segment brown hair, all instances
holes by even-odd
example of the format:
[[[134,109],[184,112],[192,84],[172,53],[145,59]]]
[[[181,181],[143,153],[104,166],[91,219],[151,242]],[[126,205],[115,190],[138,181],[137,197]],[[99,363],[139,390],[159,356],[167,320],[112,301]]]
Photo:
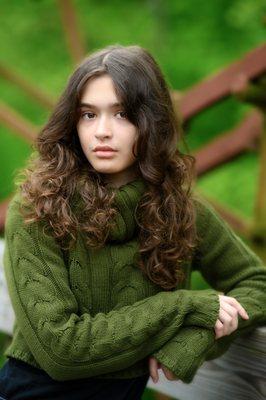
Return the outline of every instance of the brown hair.
[[[148,51],[138,46],[111,45],[90,55],[75,70],[48,121],[39,134],[34,145],[36,149],[29,161],[29,165],[23,171],[24,179],[17,183],[20,187],[24,204],[34,206],[25,208],[24,217],[26,222],[45,220],[52,229],[53,235],[66,250],[76,242],[78,229],[86,234],[87,245],[98,248],[103,246],[117,211],[113,206],[114,193],[104,186],[99,173],[93,169],[82,151],[76,128],[79,117],[79,104],[82,92],[88,80],[96,76],[107,74],[112,78],[118,96],[121,100],[128,118],[138,128],[137,159],[139,173],[147,183],[147,188],[138,205],[136,215],[139,228],[139,268],[156,284],[167,290],[174,289],[183,278],[182,263],[191,257],[196,238],[195,221],[195,211],[191,194],[192,183],[195,176],[194,166],[195,160],[193,156],[181,153],[177,146],[182,137],[165,79],[157,63]],[[76,190],[84,201],[82,212],[74,213],[71,206]]]

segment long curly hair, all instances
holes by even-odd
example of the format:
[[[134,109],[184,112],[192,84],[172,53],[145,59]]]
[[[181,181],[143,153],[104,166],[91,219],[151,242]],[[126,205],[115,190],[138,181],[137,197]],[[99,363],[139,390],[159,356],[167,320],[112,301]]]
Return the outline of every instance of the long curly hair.
[[[178,149],[178,144],[183,138],[174,110],[165,78],[152,55],[145,49],[136,45],[132,46],[112,45],[95,52],[83,60],[70,77],[67,85],[48,121],[39,133],[33,145],[33,152],[22,172],[22,178],[18,178],[16,182],[21,191],[25,222],[44,221],[52,234],[64,249],[69,249],[75,244],[79,230],[85,234],[87,245],[96,248],[104,246],[117,211],[113,203],[115,193],[105,186],[101,176],[91,165],[83,153],[79,140],[76,126],[80,117],[79,106],[82,93],[88,81],[94,77],[107,74],[112,78],[117,95],[121,101],[128,118],[138,128],[137,155],[137,164],[139,173],[147,183],[147,188],[138,205],[135,213],[138,226],[139,257],[138,266],[149,279],[166,290],[174,289],[184,278],[183,263],[191,258],[197,239],[195,224],[195,210],[192,193],[192,185],[195,178],[195,160],[192,155],[184,154]],[[77,192],[83,200],[83,208],[76,213],[71,206]]]

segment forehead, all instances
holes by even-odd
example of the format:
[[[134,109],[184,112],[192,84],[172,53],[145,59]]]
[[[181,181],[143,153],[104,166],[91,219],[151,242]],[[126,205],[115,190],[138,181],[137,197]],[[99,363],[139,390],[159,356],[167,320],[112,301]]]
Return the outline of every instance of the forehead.
[[[105,74],[106,75],[94,77],[89,80],[85,86],[81,94],[80,103],[85,103],[94,104],[95,106],[99,105],[109,105],[112,103],[119,103],[119,99],[115,91],[114,83],[109,75]]]

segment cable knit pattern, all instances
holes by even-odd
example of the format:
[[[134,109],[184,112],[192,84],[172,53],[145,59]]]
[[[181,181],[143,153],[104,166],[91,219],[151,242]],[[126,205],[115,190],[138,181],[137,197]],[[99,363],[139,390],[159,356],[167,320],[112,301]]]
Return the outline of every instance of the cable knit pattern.
[[[185,327],[171,340],[158,351],[153,354],[156,358],[170,369],[182,380],[187,383],[191,382],[199,366],[206,360],[212,359],[221,355],[225,352],[236,337],[252,329],[257,325],[266,323],[266,269],[259,258],[233,231],[226,222],[219,217],[211,205],[205,201],[201,201],[198,205],[197,212],[197,229],[202,239],[194,257],[192,268],[200,271],[206,280],[213,288],[237,299],[246,310],[249,316],[249,320],[244,320],[239,317],[238,329],[232,334],[215,340],[214,331],[195,326]],[[193,318],[194,325],[201,325],[196,323]],[[188,323],[191,316],[188,316]]]
[[[140,178],[116,189],[115,205],[119,212],[115,221],[117,225],[110,232],[107,243],[103,249],[94,250],[87,247],[83,234],[79,233],[77,243],[71,251],[62,251],[52,236],[43,234],[43,223],[25,224],[19,211],[20,195],[16,194],[9,205],[5,231],[6,244],[4,256],[4,264],[10,296],[16,317],[13,339],[4,355],[20,359],[46,371],[53,379],[60,381],[90,377],[105,378],[128,378],[140,376],[148,372],[148,356],[157,352],[161,358],[165,358],[167,366],[186,380],[202,361],[202,353],[206,354],[214,345],[213,328],[218,315],[219,303],[216,288],[240,290],[241,300],[247,291],[253,290],[254,300],[247,311],[256,317],[250,321],[264,322],[262,306],[265,299],[260,293],[263,286],[265,291],[265,270],[259,264],[259,260],[245,247],[245,254],[243,244],[236,239],[215,214],[213,218],[209,218],[210,208],[206,205],[197,205],[198,211],[197,227],[203,238],[192,264],[183,265],[188,274],[183,285],[170,292],[164,291],[152,282],[137,268],[136,261],[138,254],[137,228],[134,215],[137,204],[145,190],[145,182]],[[188,290],[191,267],[198,267],[215,288],[202,291]],[[185,364],[180,361],[179,356],[185,352],[188,358]],[[215,244],[216,233],[219,238],[218,249]],[[243,278],[249,282],[249,286],[242,283]],[[178,352],[183,342],[183,351]],[[255,302],[260,308],[255,310]],[[229,247],[227,251],[220,250]]]

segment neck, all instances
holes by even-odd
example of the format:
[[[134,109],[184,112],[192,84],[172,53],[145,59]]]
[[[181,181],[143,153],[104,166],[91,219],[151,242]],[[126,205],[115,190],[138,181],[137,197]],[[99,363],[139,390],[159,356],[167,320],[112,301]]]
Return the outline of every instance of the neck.
[[[128,169],[117,174],[104,174],[103,177],[103,181],[105,185],[111,188],[118,188],[127,184],[137,179],[140,175],[139,171],[137,170],[135,166],[133,166],[133,168]]]

